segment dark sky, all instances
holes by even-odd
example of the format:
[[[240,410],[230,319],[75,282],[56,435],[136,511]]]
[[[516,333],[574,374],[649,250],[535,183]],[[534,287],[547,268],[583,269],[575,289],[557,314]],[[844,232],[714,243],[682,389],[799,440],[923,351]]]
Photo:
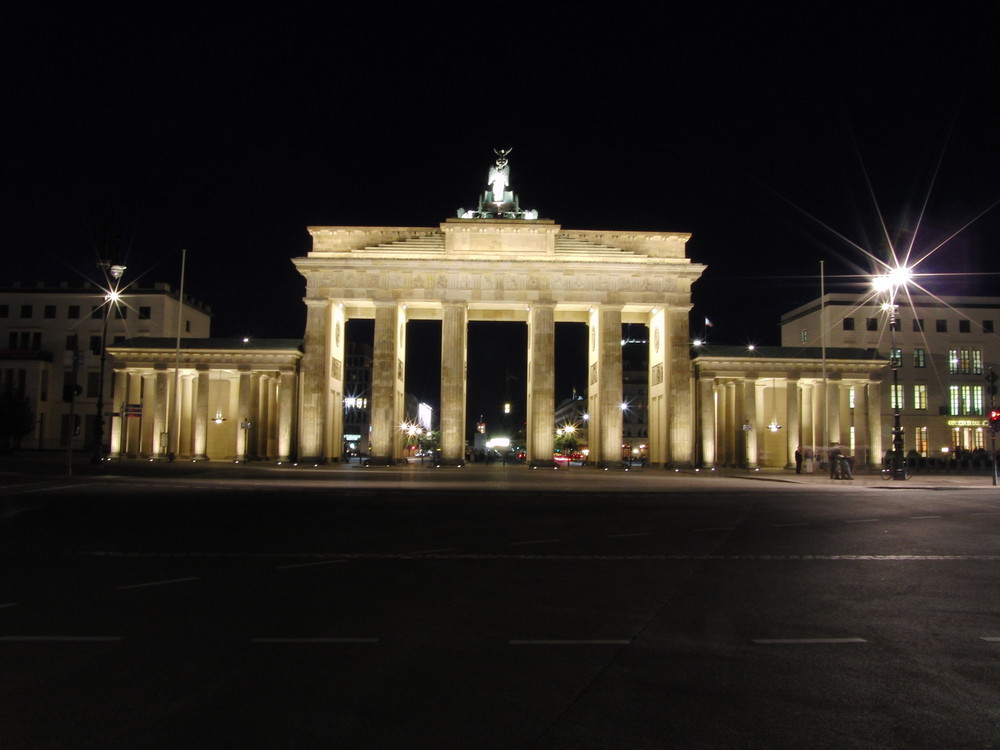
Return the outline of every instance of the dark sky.
[[[813,5],[699,3],[698,10],[641,10],[628,4],[592,15],[577,5],[549,13],[534,7],[472,5],[342,8],[303,14],[233,6],[216,11],[180,4],[110,10],[79,6],[60,12],[5,10],[0,53],[6,74],[1,95],[3,280],[71,279],[95,275],[94,260],[112,222],[120,228],[131,279],[179,281],[180,248],[188,249],[187,290],[213,307],[216,336],[301,337],[304,284],[289,259],[308,251],[307,225],[436,225],[483,190],[493,147],[511,147],[512,182],[524,205],[569,228],[690,231],[689,256],[709,269],[694,289],[694,321],[712,318],[714,341],[777,343],[779,314],[817,295],[821,259],[832,290],[851,288],[872,266],[855,244],[884,254],[882,220],[894,242],[905,243],[919,223],[916,246],[929,249],[973,222],[930,257],[922,271],[967,274],[929,279],[936,291],[996,291],[997,246],[1000,157],[995,11],[961,12],[953,4],[874,3],[871,8]]]

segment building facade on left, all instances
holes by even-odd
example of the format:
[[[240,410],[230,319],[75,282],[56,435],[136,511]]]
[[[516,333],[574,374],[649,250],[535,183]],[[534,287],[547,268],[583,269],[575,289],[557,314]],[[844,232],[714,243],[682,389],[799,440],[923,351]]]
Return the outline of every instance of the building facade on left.
[[[12,441],[14,447],[36,449],[93,448],[96,412],[101,382],[100,373],[102,348],[135,337],[177,337],[179,331],[181,338],[204,338],[210,335],[211,309],[187,296],[181,301],[179,293],[167,283],[130,284],[116,305],[107,305],[103,288],[91,283],[25,284],[16,282],[0,288],[0,362],[0,392],[26,400],[33,413],[33,427]],[[121,405],[113,402],[115,380],[109,360],[103,383],[104,422],[108,426]],[[106,428],[103,438],[108,446],[111,436]]]

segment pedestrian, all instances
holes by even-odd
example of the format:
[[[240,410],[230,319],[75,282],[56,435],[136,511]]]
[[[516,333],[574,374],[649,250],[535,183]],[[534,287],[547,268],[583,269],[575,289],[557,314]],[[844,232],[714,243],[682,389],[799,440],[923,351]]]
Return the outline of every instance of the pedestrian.
[[[802,474],[803,455],[801,450],[801,446],[798,446],[794,452],[795,466],[796,474]]]

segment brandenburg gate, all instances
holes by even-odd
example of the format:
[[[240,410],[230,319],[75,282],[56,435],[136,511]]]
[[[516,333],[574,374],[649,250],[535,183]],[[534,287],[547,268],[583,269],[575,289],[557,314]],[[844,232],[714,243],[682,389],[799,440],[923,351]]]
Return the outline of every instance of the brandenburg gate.
[[[588,325],[588,427],[591,461],[616,465],[622,458],[622,323],[636,323],[648,326],[648,439],[651,464],[691,465],[694,460],[694,428],[688,322],[691,285],[705,269],[685,256],[689,233],[570,230],[521,208],[509,184],[508,151],[499,151],[476,210],[464,210],[436,227],[311,226],[312,251],[292,261],[306,280],[307,317],[301,375],[298,444],[299,459],[323,462],[342,460],[346,322],[354,318],[374,319],[370,450],[373,463],[394,463],[402,457],[398,429],[403,419],[407,320],[441,320],[441,378],[440,427],[442,462],[459,466],[465,460],[467,333],[469,321],[517,321],[527,323],[527,454],[531,464],[551,464],[555,431],[555,324],[564,321]]]

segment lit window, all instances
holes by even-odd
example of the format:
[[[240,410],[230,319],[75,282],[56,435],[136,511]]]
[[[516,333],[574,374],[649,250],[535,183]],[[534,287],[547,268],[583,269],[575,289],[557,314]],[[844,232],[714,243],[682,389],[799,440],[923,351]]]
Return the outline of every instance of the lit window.
[[[902,359],[902,352],[901,348],[895,348],[890,351],[890,363],[892,367],[900,367]]]
[[[913,388],[913,408],[917,410],[927,410],[927,390],[926,385],[920,384],[916,384]]]
[[[982,374],[983,369],[982,354],[981,350],[971,350],[970,355],[970,360],[971,374]]]
[[[891,386],[891,408],[895,410],[902,410],[904,407],[904,386],[900,384],[895,384]]]
[[[800,336],[800,340],[803,344],[808,342],[808,330],[806,329],[802,329]]]
[[[913,359],[913,366],[916,368],[922,368],[926,367],[926,352],[923,348],[919,348],[914,350]]]
[[[927,443],[927,426],[916,427],[914,431],[915,449],[922,457],[927,457],[927,452],[928,448]]]

